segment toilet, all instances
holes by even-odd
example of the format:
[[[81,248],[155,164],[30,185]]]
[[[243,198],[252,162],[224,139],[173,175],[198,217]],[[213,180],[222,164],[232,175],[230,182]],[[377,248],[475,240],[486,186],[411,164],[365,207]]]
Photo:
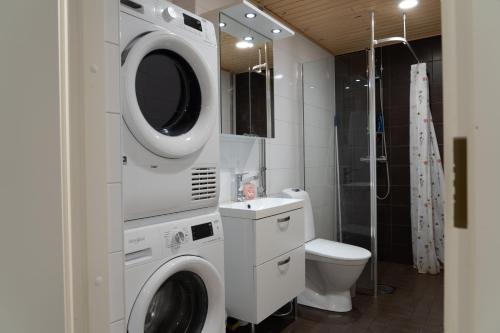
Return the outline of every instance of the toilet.
[[[371,256],[371,252],[363,248],[333,241],[324,239],[315,238],[314,218],[310,198],[307,192],[296,188],[282,190],[282,197],[304,199],[306,270],[306,288],[298,297],[298,303],[304,305],[330,311],[341,312],[349,312],[352,308],[350,288],[355,284]]]

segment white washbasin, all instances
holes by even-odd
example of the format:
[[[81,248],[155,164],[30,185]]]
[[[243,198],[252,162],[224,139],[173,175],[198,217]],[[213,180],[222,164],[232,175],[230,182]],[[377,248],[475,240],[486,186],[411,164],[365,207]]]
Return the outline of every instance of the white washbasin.
[[[277,198],[269,197],[267,198],[261,198],[239,202],[230,202],[219,205],[219,211],[222,216],[246,219],[258,219],[288,211],[301,208],[303,207],[303,199]]]

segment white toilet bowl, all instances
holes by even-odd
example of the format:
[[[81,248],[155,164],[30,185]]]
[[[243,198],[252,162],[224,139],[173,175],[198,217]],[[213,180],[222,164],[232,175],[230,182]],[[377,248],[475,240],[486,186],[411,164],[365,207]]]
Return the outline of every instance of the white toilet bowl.
[[[352,309],[350,289],[359,277],[371,255],[371,252],[363,248],[343,243],[322,239],[314,239],[315,235],[314,221],[311,203],[309,196],[305,191],[298,189],[286,189],[281,193],[285,197],[304,199],[306,269],[306,284],[304,292],[299,295],[298,299],[298,303],[309,306],[326,310],[340,312],[346,312]]]
[[[322,239],[315,239],[306,243],[306,287],[304,292],[299,296],[298,301],[301,304],[326,310],[340,312],[346,312],[352,309],[350,289],[359,277],[371,255],[368,250],[355,246]]]

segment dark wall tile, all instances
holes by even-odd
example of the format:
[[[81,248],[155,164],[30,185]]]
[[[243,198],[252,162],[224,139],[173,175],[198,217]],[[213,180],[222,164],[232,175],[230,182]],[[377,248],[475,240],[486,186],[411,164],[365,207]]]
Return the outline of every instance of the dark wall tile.
[[[410,201],[410,186],[392,186],[391,189],[391,205],[407,206]]]
[[[430,106],[432,117],[434,122],[437,123],[442,123],[443,121],[443,104],[441,103],[432,103]]]
[[[435,123],[434,121],[434,127],[438,144],[438,145],[443,144],[443,123]]]
[[[392,241],[393,245],[404,245],[411,244],[412,240],[411,239],[411,228],[410,226],[406,226],[392,225]]]
[[[440,61],[434,61],[433,64],[433,70],[432,83],[442,83],[442,62]]]
[[[420,61],[427,62],[429,62],[433,60],[434,51],[433,48],[433,44],[431,40],[429,39],[420,39],[422,40],[411,41],[411,45],[418,57]],[[407,52],[409,52],[408,49]]]
[[[410,167],[408,166],[390,166],[390,168],[391,184],[395,186],[408,186],[410,183]]]
[[[410,88],[409,90],[410,85],[409,81],[404,83],[399,82],[392,85],[390,91],[389,100],[385,100],[384,103],[387,107],[391,108],[404,107],[409,107],[410,99]]]
[[[380,224],[385,224],[390,225],[391,221],[391,206],[387,204],[379,204],[377,207],[377,222]]]
[[[398,165],[409,165],[409,146],[391,146],[390,149],[389,154],[389,158],[391,165],[395,166]]]
[[[433,82],[430,86],[430,102],[431,104],[436,103],[442,103],[443,101],[443,91],[442,82]]]
[[[397,244],[393,244],[391,249],[391,253],[392,261],[398,263],[411,265],[413,260],[412,257],[412,247],[411,242],[408,244],[403,244],[405,245]]]
[[[409,144],[409,125],[405,125],[401,126],[391,126],[390,129],[390,142],[391,146],[408,146]]]
[[[411,208],[410,204],[405,206],[391,206],[391,224],[394,226],[398,225],[399,226],[411,226]]]
[[[386,112],[386,114],[389,114],[389,118],[387,122],[391,126],[395,126],[408,125],[409,123],[409,105],[401,107],[395,107],[388,110],[390,112]]]

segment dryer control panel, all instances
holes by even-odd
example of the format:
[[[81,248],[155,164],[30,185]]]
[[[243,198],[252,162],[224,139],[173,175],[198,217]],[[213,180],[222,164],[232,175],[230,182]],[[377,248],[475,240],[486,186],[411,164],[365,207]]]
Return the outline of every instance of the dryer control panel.
[[[160,1],[157,8],[157,12],[163,22],[163,25],[167,24],[167,27],[175,26],[191,32],[194,35],[199,37],[212,44],[216,44],[216,39],[215,30],[212,23],[205,19],[187,11],[180,7],[166,1]]]

